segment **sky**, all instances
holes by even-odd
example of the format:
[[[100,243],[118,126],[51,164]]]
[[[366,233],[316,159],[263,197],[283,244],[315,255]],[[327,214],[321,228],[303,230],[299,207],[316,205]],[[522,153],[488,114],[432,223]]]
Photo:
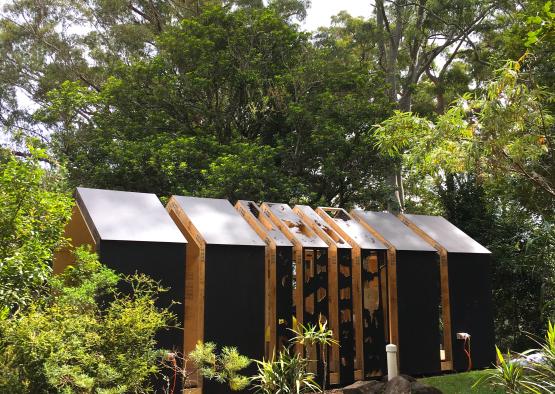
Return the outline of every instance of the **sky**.
[[[329,26],[331,20],[331,16],[338,14],[340,11],[344,10],[353,16],[363,16],[367,18],[371,16],[373,1],[365,0],[312,0],[310,9],[308,11],[306,20],[301,25],[304,30],[309,31],[313,31],[322,26]]]

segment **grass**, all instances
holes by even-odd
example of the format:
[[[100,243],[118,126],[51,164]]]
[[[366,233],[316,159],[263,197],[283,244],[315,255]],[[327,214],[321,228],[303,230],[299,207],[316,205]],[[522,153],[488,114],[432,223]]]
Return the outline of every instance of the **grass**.
[[[472,371],[470,372],[444,375],[420,379],[421,382],[435,387],[441,390],[445,394],[504,394],[502,390],[490,388],[487,384],[483,384],[475,388],[471,386],[487,372],[483,371]]]

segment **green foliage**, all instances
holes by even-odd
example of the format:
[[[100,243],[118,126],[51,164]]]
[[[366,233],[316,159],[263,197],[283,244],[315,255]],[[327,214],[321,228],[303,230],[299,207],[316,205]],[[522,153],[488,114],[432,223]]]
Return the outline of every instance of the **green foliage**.
[[[553,5],[552,1],[547,1],[542,8],[542,14],[528,17],[527,21],[530,25],[538,27],[536,29],[527,33],[527,38],[524,44],[529,47],[533,45],[537,45],[542,40],[548,40],[553,39],[553,35],[555,34],[555,12],[553,12]]]
[[[516,177],[518,181],[527,183],[532,191],[538,194],[538,198],[550,198],[547,209],[552,209],[555,190],[550,178],[550,170],[552,163],[551,142],[554,120],[546,106],[551,94],[538,87],[531,88],[522,80],[520,72],[521,62],[509,62],[499,73],[497,78],[488,84],[484,93],[475,97],[467,94],[434,122],[407,112],[397,112],[393,116],[376,127],[379,150],[391,156],[402,156],[406,166],[419,169],[420,173],[438,177],[445,173],[475,172],[483,178],[506,183],[512,177]]]
[[[252,363],[248,357],[241,355],[235,347],[223,347],[218,355],[216,344],[209,342],[206,343],[197,343],[194,350],[189,355],[189,359],[194,362],[201,376],[210,380],[214,380],[220,383],[227,383],[232,391],[239,391],[245,389],[249,384],[249,378],[239,373],[242,370],[246,368]]]
[[[341,40],[348,39],[357,47],[354,37],[343,37],[336,31],[323,35],[316,48],[312,47],[308,35],[284,19],[272,4],[268,7],[240,8],[231,11],[226,7],[208,7],[196,17],[182,20],[179,25],[168,27],[156,40],[157,56],[115,67],[111,76],[96,91],[80,81],[66,82],[46,95],[46,106],[34,114],[34,119],[54,131],[51,143],[56,153],[68,162],[70,180],[74,184],[154,192],[160,195],[191,194],[219,197],[313,202],[376,205],[387,193],[383,174],[387,163],[374,149],[368,149],[368,141],[372,140],[370,125],[383,119],[389,109],[380,72],[368,73],[369,61],[362,63],[341,48]]]
[[[155,297],[160,290],[156,283],[144,276],[139,275],[123,278],[99,263],[94,255],[80,248],[76,253],[76,265],[68,267],[64,273],[50,279],[49,285],[27,309],[11,317],[4,315],[0,321],[0,391],[14,393],[143,393],[149,390],[151,377],[158,372],[158,361],[162,351],[156,349],[154,335],[168,325],[174,317],[166,310],[160,310],[154,306]],[[129,294],[118,293],[117,286],[124,282],[133,289]]]
[[[263,394],[279,394],[292,393],[297,394],[314,392],[320,389],[314,379],[315,375],[308,371],[308,360],[304,358],[299,354],[291,354],[290,350],[287,348],[279,352],[277,357],[267,361],[264,360],[260,361],[256,360],[258,371],[251,379],[255,392]]]
[[[249,143],[237,143],[229,147],[229,153],[224,153],[210,163],[209,168],[201,172],[205,179],[206,184],[199,194],[208,197],[220,197],[224,196],[233,201],[240,199],[253,199],[257,201],[269,201],[278,196],[287,195],[298,186],[299,179],[288,177],[275,166],[279,161],[279,149],[268,146],[261,146]]]
[[[540,343],[540,349],[534,349],[521,353],[512,354],[508,353],[505,355],[496,347],[498,362],[497,366],[476,382],[475,386],[486,384],[496,387],[502,388],[505,392],[512,394],[544,394],[552,393],[555,389],[555,325],[548,321],[548,326],[547,333],[545,337],[545,343]]]
[[[320,355],[323,365],[323,379],[321,392],[324,392],[326,388],[326,380],[328,372],[327,357],[329,347],[333,345],[339,346],[339,342],[333,338],[333,331],[327,328],[327,321],[323,322],[319,321],[318,325],[307,324],[306,326],[299,323],[291,330],[294,334],[290,341],[293,343],[302,345],[305,349],[307,357],[310,363],[310,349],[315,346],[320,347]]]
[[[495,369],[490,372],[480,380],[476,382],[476,385],[487,383],[495,387],[503,388],[504,391],[509,394],[519,394],[524,392],[528,387],[524,381],[523,383],[524,371],[524,367],[519,363],[511,360],[512,357],[510,353],[504,355],[496,346],[496,349],[498,364]]]
[[[256,392],[265,394],[282,393],[300,393],[320,391],[324,392],[326,386],[327,366],[327,351],[329,346],[339,345],[337,341],[333,339],[333,332],[327,328],[327,322],[317,324],[319,325],[304,325],[297,323],[293,330],[293,336],[290,340],[291,346],[280,350],[277,356],[273,355],[272,360],[256,360],[258,371],[251,379]],[[315,346],[319,346],[323,363],[323,383],[321,388],[316,382],[314,373],[309,372],[309,365],[315,361],[310,359],[310,352]],[[291,354],[293,345],[301,345],[306,353],[306,359],[299,353]]]
[[[327,328],[327,322],[319,322],[318,326],[310,324],[304,325],[297,323],[295,328],[290,330],[295,334],[290,341],[293,343],[297,343],[304,346],[308,346],[321,345],[325,346],[338,345],[338,342],[333,337],[333,331]]]
[[[8,152],[0,161],[0,305],[11,310],[24,307],[33,301],[49,275],[53,251],[62,245],[63,241],[62,235],[64,226],[71,212],[72,199],[63,190],[62,177],[54,170],[48,170],[44,160],[50,160],[43,150],[29,144],[29,156],[22,158]]]
[[[531,361],[527,368],[529,370],[531,385],[537,390],[543,393],[551,393],[555,391],[555,325],[549,321],[544,343],[539,343],[541,346],[537,352],[541,355],[540,359]]]

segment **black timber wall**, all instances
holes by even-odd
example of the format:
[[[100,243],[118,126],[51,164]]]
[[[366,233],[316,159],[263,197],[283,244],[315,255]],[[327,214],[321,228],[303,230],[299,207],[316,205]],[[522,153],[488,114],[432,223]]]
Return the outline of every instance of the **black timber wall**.
[[[338,307],[339,317],[340,367],[340,384],[343,386],[350,384],[354,381],[354,366],[355,348],[353,318],[353,301],[352,278],[352,249],[339,248],[337,251],[338,271]]]
[[[206,245],[205,273],[204,342],[213,342],[220,346],[236,346],[240,353],[250,358],[260,360],[264,357],[265,329],[265,248],[256,246]],[[226,385],[205,380],[203,393],[208,394],[228,394],[232,391]],[[254,374],[256,366],[252,365],[243,373],[250,375]]]
[[[293,308],[292,279],[293,246],[276,246],[276,319],[277,323],[276,342],[277,347],[287,347],[292,334],[289,328],[292,328],[292,317],[294,313]]]
[[[385,325],[385,305],[382,295],[387,293],[387,276],[386,255],[386,251],[380,251],[362,250],[361,256],[362,264],[361,271],[362,279],[363,321],[363,343],[364,363],[365,369],[364,373],[366,378],[384,375],[387,373],[387,362],[385,349],[387,334],[387,328]],[[377,267],[373,267],[369,264],[364,264],[375,254],[378,262]],[[377,294],[368,290],[377,287]]]
[[[455,370],[460,371],[466,370],[468,366],[468,361],[463,349],[464,342],[456,339],[456,332],[465,332],[471,334],[471,353],[474,368],[484,368],[489,367],[496,361],[491,286],[491,260],[489,254],[448,253],[448,257],[450,298],[453,352],[453,365]]]
[[[176,316],[178,320],[176,327],[182,327],[184,319],[184,289],[186,244],[121,241],[100,241],[98,251],[99,259],[102,263],[121,274],[127,274],[142,273],[161,283],[161,285],[169,290],[160,294],[156,304],[160,307],[168,307]],[[179,328],[172,328],[158,334],[157,339],[159,346],[166,349],[183,351],[183,330]]]
[[[327,248],[303,248],[302,256],[303,260],[302,266],[296,265],[296,270],[302,269],[303,287],[303,325],[318,325],[321,317],[325,321],[329,320],[328,281],[328,259]],[[321,385],[323,381],[323,366],[320,348],[317,344],[315,354],[310,354],[310,358],[317,361],[316,382]],[[329,351],[326,358],[329,363]],[[329,383],[329,375],[327,380]]]
[[[417,375],[421,374],[436,373],[441,372],[439,314],[440,294],[439,256],[435,252],[415,251],[397,251],[397,278],[399,346],[400,368],[401,373]]]

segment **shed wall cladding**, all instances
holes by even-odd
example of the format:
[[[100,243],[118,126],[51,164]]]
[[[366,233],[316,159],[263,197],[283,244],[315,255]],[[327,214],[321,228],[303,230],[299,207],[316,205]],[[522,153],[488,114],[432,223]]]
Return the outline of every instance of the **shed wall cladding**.
[[[275,352],[289,345],[289,341],[292,336],[291,332],[293,311],[292,283],[293,263],[293,245],[254,201],[238,200],[235,206],[238,211],[266,243],[266,298],[265,302],[266,314],[266,358],[270,359]]]
[[[75,195],[77,205],[65,236],[73,237],[74,233],[78,241],[74,246],[88,243],[95,248],[102,263],[118,272],[125,274],[143,273],[160,282],[168,291],[161,294],[156,303],[161,307],[169,307],[181,324],[185,318],[183,313],[186,241],[158,199],[154,194],[139,193],[83,188],[77,188]],[[157,341],[161,347],[183,351],[183,333],[181,329],[174,328],[158,334]],[[54,265],[55,272],[61,272],[66,265],[72,262],[68,260],[69,253],[65,251],[57,255]],[[90,232],[90,236],[84,237],[83,232]],[[173,300],[179,303],[171,305]]]
[[[387,259],[385,251],[380,251],[364,249],[361,252],[362,268],[361,272],[362,282],[362,309],[364,365],[365,377],[367,378],[379,376],[387,374],[385,347],[387,343],[388,334],[387,321]]]
[[[321,319],[326,322],[329,318],[328,297],[328,269],[327,244],[320,239],[293,211],[287,204],[271,203],[263,203],[260,208],[269,215],[272,220],[294,245],[294,267],[295,271],[293,287],[293,298],[296,320],[304,325],[317,325]],[[320,353],[312,349],[312,354],[319,361],[317,365],[321,366]],[[336,376],[330,374],[328,381],[332,384],[339,383]],[[322,381],[323,374],[321,369],[318,369],[318,381]],[[301,346],[297,346],[297,350],[301,352]]]
[[[353,275],[352,280],[355,336],[356,348],[355,368],[358,379],[369,378],[386,374],[386,361],[385,346],[388,338],[387,317],[387,247],[357,222],[344,210],[340,208],[332,208],[320,207],[315,210],[322,218],[352,246],[352,267]]]
[[[282,231],[290,236],[295,248],[295,254],[294,258],[296,278],[294,278],[294,301],[297,320],[303,324],[318,324],[320,315],[327,320],[328,316],[328,308],[327,287],[328,283],[327,266],[327,246],[292,210],[287,204],[263,203],[262,209],[270,214],[275,223]],[[300,270],[298,262],[302,263]],[[299,295],[298,289],[303,289]]]
[[[187,259],[187,269],[185,309],[185,346],[187,351],[192,350],[198,341],[208,342],[212,341],[221,346],[236,346],[241,353],[253,359],[260,359],[264,358],[265,310],[265,244],[227,200],[173,196],[168,203],[167,209],[190,243]],[[230,393],[230,389],[225,385],[197,378],[195,383],[197,388],[208,394]],[[256,367],[252,365],[246,373],[253,374]]]
[[[359,222],[382,237],[390,246],[390,255],[389,268],[395,267],[395,272],[388,272],[390,334],[393,342],[397,341],[399,348],[399,364],[402,373],[415,374],[436,373],[441,371],[440,348],[441,343],[439,310],[440,302],[439,256],[435,250],[391,213],[355,210],[351,213]]]
[[[427,236],[430,243],[436,243],[438,248],[442,248],[446,255],[448,278],[447,286],[449,291],[453,369],[460,371],[468,369],[468,360],[464,350],[464,341],[457,339],[457,333],[470,333],[471,353],[473,368],[485,368],[495,362],[495,345],[491,285],[491,255],[489,251],[458,228],[442,217],[422,215],[411,215],[407,214],[403,216],[409,224],[413,224]]]
[[[348,385],[354,381],[354,364],[355,348],[353,320],[352,257],[352,247],[325,222],[311,207],[304,205],[296,205],[293,210],[305,221],[328,246],[328,291],[330,326],[334,333],[334,339],[338,341],[341,346],[332,346],[330,363],[333,369],[339,371],[339,381],[341,385]]]

